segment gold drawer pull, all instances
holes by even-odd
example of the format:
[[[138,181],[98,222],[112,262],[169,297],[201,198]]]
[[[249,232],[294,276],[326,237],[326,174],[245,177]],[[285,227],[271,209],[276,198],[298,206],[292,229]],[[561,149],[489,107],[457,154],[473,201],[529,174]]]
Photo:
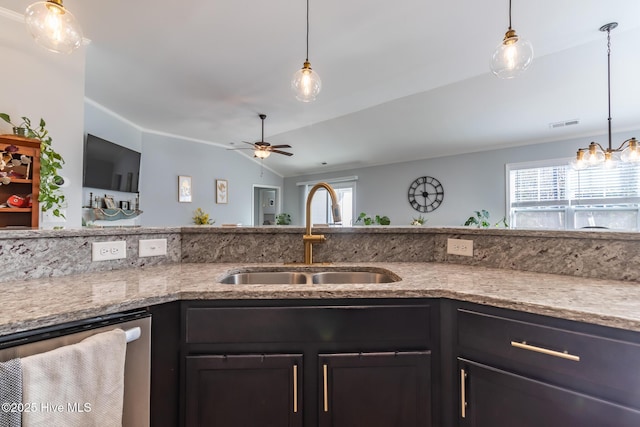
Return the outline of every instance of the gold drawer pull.
[[[568,352],[564,352],[556,351],[540,347],[527,344],[526,341],[521,342],[511,341],[511,346],[522,349],[536,352],[565,359],[578,362],[580,361],[580,357],[576,355],[569,354]]]
[[[298,412],[298,365],[294,363],[293,368],[293,412],[296,413]]]
[[[466,408],[467,404],[466,399],[466,390],[465,385],[467,375],[465,371],[465,369],[461,369],[460,372],[460,377],[461,381],[460,386],[460,392],[461,400],[460,404],[461,408],[461,418],[466,418]]]
[[[328,412],[328,368],[327,364],[323,364],[323,382],[324,408],[324,412]]]

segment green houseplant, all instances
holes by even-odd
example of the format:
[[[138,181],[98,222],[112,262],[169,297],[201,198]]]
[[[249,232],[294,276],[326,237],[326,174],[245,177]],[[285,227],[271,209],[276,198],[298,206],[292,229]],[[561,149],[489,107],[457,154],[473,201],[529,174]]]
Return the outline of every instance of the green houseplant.
[[[38,125],[34,126],[28,117],[21,117],[22,121],[19,125],[13,124],[9,115],[5,113],[0,113],[0,118],[14,127],[14,134],[40,140],[41,145],[40,162],[40,187],[38,200],[43,212],[51,210],[54,216],[65,218],[60,209],[65,202],[65,197],[60,187],[64,183],[64,179],[57,173],[65,162],[61,155],[54,150],[52,146],[52,139],[46,128],[46,122],[41,118]],[[18,129],[26,129],[26,135],[21,131]]]
[[[291,223],[291,218],[290,214],[286,213],[281,213],[276,216],[276,225],[290,225]]]
[[[361,222],[365,225],[371,225],[375,224],[380,225],[390,225],[390,220],[388,216],[383,216],[377,215],[373,218],[369,217],[364,211],[356,218],[355,225]]]

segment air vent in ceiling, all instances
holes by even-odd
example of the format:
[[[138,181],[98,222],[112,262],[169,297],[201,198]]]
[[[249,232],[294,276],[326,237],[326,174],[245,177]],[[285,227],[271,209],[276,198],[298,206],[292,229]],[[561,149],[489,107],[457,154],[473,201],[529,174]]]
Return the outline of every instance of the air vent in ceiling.
[[[550,122],[549,126],[551,129],[560,128],[568,126],[575,125],[579,124],[579,119],[572,119],[570,120],[563,121],[551,123]]]

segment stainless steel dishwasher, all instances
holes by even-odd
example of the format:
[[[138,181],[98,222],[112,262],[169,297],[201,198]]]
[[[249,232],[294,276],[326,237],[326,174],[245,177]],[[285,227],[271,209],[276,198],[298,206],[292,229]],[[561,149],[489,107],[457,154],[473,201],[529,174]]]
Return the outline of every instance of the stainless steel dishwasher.
[[[20,357],[24,357],[48,351],[64,346],[77,343],[92,335],[118,328],[129,331],[128,335],[134,335],[135,339],[127,343],[125,367],[123,418],[123,427],[148,427],[150,422],[150,377],[151,315],[144,310],[112,314],[40,329],[13,334],[5,337],[0,337],[0,362]],[[136,328],[140,328],[138,337]]]

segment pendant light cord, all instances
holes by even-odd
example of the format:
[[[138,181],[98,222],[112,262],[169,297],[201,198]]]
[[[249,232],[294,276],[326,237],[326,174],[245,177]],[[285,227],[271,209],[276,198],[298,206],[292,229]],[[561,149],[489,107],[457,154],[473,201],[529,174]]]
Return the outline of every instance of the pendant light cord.
[[[607,79],[608,101],[608,141],[609,151],[613,150],[612,149],[612,128],[611,107],[611,59],[610,61],[611,53],[611,49],[610,32],[611,28],[607,28]]]
[[[307,0],[307,5],[306,24],[306,62],[308,62],[309,42],[309,0]]]
[[[509,25],[508,29],[511,30],[512,28],[512,2],[513,1],[509,0]]]

